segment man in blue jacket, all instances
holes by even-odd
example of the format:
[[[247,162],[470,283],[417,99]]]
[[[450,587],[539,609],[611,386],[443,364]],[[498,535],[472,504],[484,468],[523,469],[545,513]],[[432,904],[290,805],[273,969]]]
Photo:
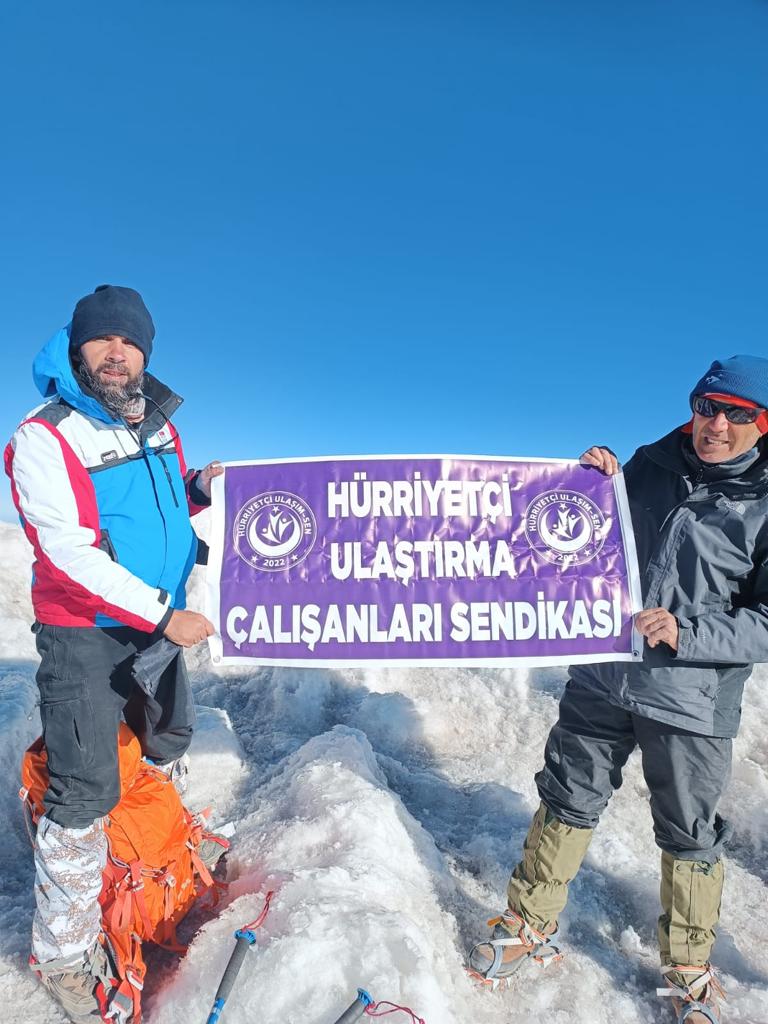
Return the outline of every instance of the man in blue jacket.
[[[120,799],[116,733],[122,716],[140,739],[144,754],[172,773],[189,745],[195,719],[183,657],[172,647],[151,687],[133,671],[137,658],[164,637],[183,648],[194,645],[214,632],[204,615],[185,609],[185,585],[199,548],[189,517],[210,502],[210,481],[223,470],[214,462],[199,472],[187,472],[179,436],[170,419],[182,400],[147,372],[155,330],[140,293],[125,287],[101,286],[78,302],[70,324],[50,340],[34,362],[34,379],[46,401],[21,422],[6,450],[5,462],[20,519],[35,554],[32,589],[37,647],[42,659],[37,678],[50,781],[35,843],[37,909],[33,924],[32,963],[73,1021],[101,1020],[99,1004],[109,997],[109,966],[100,939],[99,895],[107,845],[100,821]]]
[[[731,830],[716,809],[729,777],[733,739],[739,726],[743,688],[755,662],[768,662],[768,368],[767,359],[744,355],[713,363],[691,392],[692,420],[660,440],[639,449],[624,468],[643,588],[644,608],[635,621],[646,642],[641,662],[573,666],[545,752],[545,766],[535,778],[541,801],[526,838],[522,860],[513,871],[507,891],[508,907],[494,920],[491,937],[470,951],[470,971],[491,984],[509,977],[526,962],[543,962],[560,952],[550,942],[567,899],[568,884],[578,871],[602,811],[622,779],[622,769],[634,747],[640,747],[657,845],[661,848],[661,914],[658,931],[665,987],[658,993],[670,996],[679,1020],[697,1024],[719,1021],[718,988],[709,961],[719,915],[723,878],[721,853]],[[582,455],[582,462],[610,475],[620,470],[614,453],[596,446]]]

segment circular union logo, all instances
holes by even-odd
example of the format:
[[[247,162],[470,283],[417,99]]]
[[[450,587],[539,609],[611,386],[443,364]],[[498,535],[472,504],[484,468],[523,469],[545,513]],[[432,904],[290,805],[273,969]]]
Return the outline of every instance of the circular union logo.
[[[250,499],[241,509],[236,518],[233,530],[233,543],[238,555],[253,568],[264,571],[283,571],[296,565],[305,559],[314,545],[317,534],[316,520],[312,511],[304,500],[291,492],[276,490],[262,493]]]
[[[605,539],[605,519],[600,509],[587,497],[577,491],[553,490],[539,494],[527,507],[525,526],[527,539],[534,550],[549,562],[566,566],[583,564],[596,556],[602,547]]]

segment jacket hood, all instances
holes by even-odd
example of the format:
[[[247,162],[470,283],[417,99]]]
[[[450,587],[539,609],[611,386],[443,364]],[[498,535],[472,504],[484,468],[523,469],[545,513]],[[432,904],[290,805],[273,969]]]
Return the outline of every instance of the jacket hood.
[[[70,325],[60,330],[46,343],[33,362],[33,377],[36,386],[46,400],[56,396],[85,415],[109,424],[123,424],[122,420],[112,415],[94,396],[83,389],[71,365],[69,353],[69,337]],[[158,429],[170,418],[182,403],[182,399],[154,376],[145,371],[142,392],[150,406],[140,429],[141,435],[146,436]]]
[[[33,363],[33,378],[36,386],[44,398],[49,399],[57,395],[71,406],[89,416],[107,423],[119,422],[94,398],[84,393],[71,365],[69,354],[69,333],[71,325],[66,326],[53,335],[38,354]]]

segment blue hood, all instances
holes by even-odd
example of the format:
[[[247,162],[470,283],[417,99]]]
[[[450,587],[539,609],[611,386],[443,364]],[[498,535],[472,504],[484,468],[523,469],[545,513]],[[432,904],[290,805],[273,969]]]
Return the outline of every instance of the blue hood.
[[[83,392],[72,368],[69,356],[69,333],[70,325],[61,329],[46,343],[33,362],[33,378],[36,386],[45,399],[50,398],[57,394],[70,405],[89,416],[107,423],[120,422],[112,417],[96,399]]]

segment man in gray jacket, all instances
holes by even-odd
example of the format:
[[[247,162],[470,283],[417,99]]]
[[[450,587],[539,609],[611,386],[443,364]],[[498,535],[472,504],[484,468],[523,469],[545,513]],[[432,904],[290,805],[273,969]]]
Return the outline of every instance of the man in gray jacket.
[[[540,962],[560,953],[550,942],[567,899],[567,887],[579,868],[600,815],[622,780],[622,770],[633,748],[640,747],[657,845],[662,849],[659,933],[662,971],[679,1023],[700,1024],[719,1021],[718,987],[709,963],[719,913],[723,879],[721,854],[731,829],[716,811],[730,772],[732,742],[740,721],[743,686],[755,662],[768,661],[768,379],[768,359],[743,355],[715,362],[690,393],[692,420],[656,442],[638,449],[624,469],[643,587],[644,609],[636,618],[637,630],[646,638],[642,662],[572,666],[556,723],[545,747],[545,766],[535,777],[541,801],[525,841],[523,857],[509,879],[507,909],[494,920],[491,937],[470,950],[469,971],[494,986],[532,958]],[[615,455],[607,448],[593,447],[580,460],[609,475],[620,470]]]

